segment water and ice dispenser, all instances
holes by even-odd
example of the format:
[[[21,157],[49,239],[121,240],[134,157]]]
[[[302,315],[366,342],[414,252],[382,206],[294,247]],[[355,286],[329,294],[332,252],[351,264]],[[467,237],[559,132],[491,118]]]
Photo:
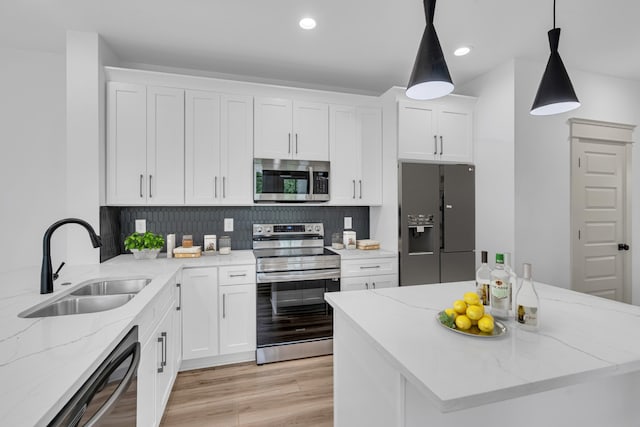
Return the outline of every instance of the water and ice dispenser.
[[[408,237],[408,251],[409,255],[414,255],[433,254],[434,250],[434,238],[435,234],[433,229],[434,225],[433,220],[433,214],[409,214],[407,217],[407,226],[409,230]]]

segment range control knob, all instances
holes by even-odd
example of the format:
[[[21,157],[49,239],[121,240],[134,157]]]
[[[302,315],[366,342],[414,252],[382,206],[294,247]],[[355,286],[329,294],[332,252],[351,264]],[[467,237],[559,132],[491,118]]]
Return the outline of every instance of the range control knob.
[[[320,226],[318,225],[315,226],[315,231],[318,232],[320,231]]]
[[[266,233],[270,233],[271,231],[271,227],[266,227]]]
[[[309,225],[307,227],[306,225],[306,230],[307,232],[311,232],[313,231],[313,227]]]
[[[262,227],[258,227],[256,231],[258,232],[256,233],[262,233]]]

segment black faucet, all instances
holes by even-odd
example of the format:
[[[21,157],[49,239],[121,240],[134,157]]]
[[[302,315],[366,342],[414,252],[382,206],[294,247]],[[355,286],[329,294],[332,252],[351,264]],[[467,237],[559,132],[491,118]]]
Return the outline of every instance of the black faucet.
[[[65,224],[73,223],[81,225],[88,231],[93,247],[96,248],[102,246],[101,238],[95,232],[93,228],[90,224],[83,220],[75,218],[66,218],[53,223],[46,231],[43,238],[43,254],[41,272],[41,285],[40,294],[53,293],[53,286],[54,276],[52,271],[51,258],[51,247],[50,243],[53,232],[61,226]]]

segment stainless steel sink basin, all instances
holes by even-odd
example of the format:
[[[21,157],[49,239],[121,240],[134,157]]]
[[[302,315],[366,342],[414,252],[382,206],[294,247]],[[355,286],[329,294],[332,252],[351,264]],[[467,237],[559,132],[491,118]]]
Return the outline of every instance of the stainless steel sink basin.
[[[25,318],[33,318],[58,316],[99,312],[113,309],[122,306],[133,298],[136,294],[121,294],[117,295],[85,296],[74,297],[68,296],[52,302],[34,311],[23,312],[19,316]]]
[[[144,278],[142,279],[126,279],[108,280],[92,282],[85,285],[72,292],[71,295],[81,296],[82,295],[99,295],[132,294],[138,293],[147,285],[151,282],[152,279]]]

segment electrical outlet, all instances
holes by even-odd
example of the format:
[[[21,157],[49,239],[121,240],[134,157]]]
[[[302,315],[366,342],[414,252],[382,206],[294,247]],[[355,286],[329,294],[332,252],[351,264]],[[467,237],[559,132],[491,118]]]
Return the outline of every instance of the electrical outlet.
[[[145,233],[146,231],[146,219],[136,219],[135,222],[135,231],[138,233]]]
[[[352,217],[344,217],[344,229],[348,230],[352,229]]]
[[[224,218],[224,232],[232,232],[234,231],[233,218]]]

